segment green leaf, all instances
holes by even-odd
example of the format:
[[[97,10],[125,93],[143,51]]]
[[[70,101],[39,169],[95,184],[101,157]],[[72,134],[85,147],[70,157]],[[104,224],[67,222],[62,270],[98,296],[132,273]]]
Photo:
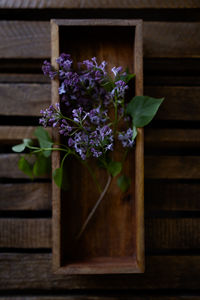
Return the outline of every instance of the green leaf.
[[[156,114],[160,105],[163,102],[164,98],[162,98],[158,99],[147,96],[135,96],[129,103],[127,106],[126,112],[130,115],[131,115],[134,126],[138,127],[142,127],[148,124],[153,118]]]
[[[108,165],[108,172],[114,177],[118,175],[121,171],[122,169],[122,163],[120,162],[110,161]]]
[[[132,139],[134,140],[136,138],[137,134],[137,129],[133,124],[133,134]]]
[[[27,147],[33,144],[33,141],[30,139],[23,139],[23,142],[26,147]]]
[[[53,143],[50,137],[48,132],[42,127],[37,127],[37,128],[34,133],[34,134],[37,138],[39,142],[40,147],[43,148],[52,148]],[[51,150],[45,150],[44,152],[43,150],[43,154],[45,157],[49,157],[51,154]]]
[[[131,179],[125,175],[121,175],[117,180],[117,183],[122,192],[126,192],[129,188],[131,183]]]
[[[33,178],[33,174],[32,165],[26,160],[24,156],[22,156],[18,162],[18,166],[20,170],[30,177],[32,180]]]
[[[63,177],[63,168],[58,168],[54,170],[53,174],[53,178],[57,186],[60,188],[62,187]]]
[[[23,143],[16,145],[12,147],[12,151],[16,152],[20,153],[18,152],[23,152],[25,150],[26,146],[25,147],[24,143]]]
[[[30,139],[23,139],[23,143],[13,146],[12,149],[14,152],[19,152],[17,153],[22,152],[23,152],[28,145],[32,144],[32,140]]]
[[[33,172],[35,176],[40,176],[46,174],[48,174],[51,170],[51,160],[48,156],[48,158],[40,154],[37,158],[35,163],[33,167]]]
[[[63,189],[64,190],[68,190],[69,188],[69,184],[66,172],[66,170],[61,167],[56,169],[55,169],[53,173],[53,177],[54,181],[58,187]]]

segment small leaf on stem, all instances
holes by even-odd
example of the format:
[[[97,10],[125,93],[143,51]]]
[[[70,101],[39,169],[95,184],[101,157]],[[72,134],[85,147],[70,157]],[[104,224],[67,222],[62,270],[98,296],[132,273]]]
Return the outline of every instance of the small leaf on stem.
[[[17,153],[22,152],[25,150],[26,146],[27,147],[33,143],[31,139],[23,139],[23,143],[13,146],[12,149],[14,152],[19,152]]]
[[[53,143],[50,137],[48,132],[42,127],[37,127],[37,128],[34,133],[34,134],[37,138],[39,142],[41,148],[52,148]],[[51,151],[49,150],[47,150],[42,152],[45,157],[49,157],[51,155]]]
[[[24,156],[22,156],[18,162],[18,166],[20,170],[30,177],[32,180],[33,178],[33,168],[31,164],[26,160]]]
[[[51,160],[48,156],[48,158],[40,154],[37,157],[36,162],[34,164],[33,168],[33,172],[35,176],[40,176],[46,174],[48,174],[50,172],[51,168]]]
[[[117,180],[117,183],[122,192],[126,192],[130,186],[131,182],[131,179],[125,175],[121,175]]]
[[[110,161],[108,165],[108,172],[114,177],[118,175],[121,171],[122,169],[122,163],[120,162]]]

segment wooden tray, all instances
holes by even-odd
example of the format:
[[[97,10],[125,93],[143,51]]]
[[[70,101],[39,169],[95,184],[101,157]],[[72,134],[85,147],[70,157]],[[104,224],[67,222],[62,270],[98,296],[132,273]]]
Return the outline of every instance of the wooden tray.
[[[53,268],[56,273],[77,274],[133,273],[144,272],[144,217],[143,194],[144,177],[143,148],[143,130],[139,129],[135,148],[130,155],[126,167],[126,172],[132,179],[131,188],[125,196],[120,192],[114,180],[108,192],[98,208],[90,223],[79,241],[75,241],[75,237],[91,209],[97,200],[98,194],[89,174],[85,169],[72,160],[67,165],[70,181],[70,192],[62,192],[53,182],[53,192]],[[71,54],[73,59],[78,61],[96,56],[99,61],[106,60],[109,64],[108,69],[112,66],[120,66],[127,67],[136,74],[135,85],[132,90],[134,95],[143,95],[142,20],[51,20],[52,55],[52,65],[57,68],[55,60],[62,52]],[[59,102],[58,88],[59,82],[55,79],[52,83],[52,104]],[[60,154],[54,151],[52,160],[53,170],[60,166]],[[99,170],[97,175],[103,185],[106,179],[105,174]],[[54,139],[59,140],[59,135],[54,131]],[[116,156],[120,156],[121,148]]]

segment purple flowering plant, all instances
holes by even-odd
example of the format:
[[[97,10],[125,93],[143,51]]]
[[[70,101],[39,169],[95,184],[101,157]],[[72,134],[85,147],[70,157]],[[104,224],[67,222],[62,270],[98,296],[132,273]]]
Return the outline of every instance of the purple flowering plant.
[[[129,150],[134,147],[137,134],[137,128],[145,126],[152,120],[161,104],[164,99],[157,99],[146,96],[136,96],[131,99],[128,98],[129,82],[133,79],[135,75],[123,70],[122,67],[113,67],[110,75],[107,71],[106,67],[107,63],[104,61],[99,64],[94,56],[92,59],[79,62],[75,67],[71,55],[63,53],[57,58],[58,70],[55,70],[49,62],[44,61],[42,68],[44,74],[53,80],[57,78],[60,83],[59,87],[60,103],[56,103],[41,111],[42,116],[39,121],[42,126],[36,129],[35,134],[40,145],[36,147],[30,139],[24,139],[22,144],[13,147],[13,151],[18,152],[22,152],[26,148],[30,149],[31,154],[35,154],[36,158],[34,165],[31,165],[25,157],[22,157],[19,162],[19,168],[32,178],[50,171],[50,157],[52,151],[58,150],[64,153],[60,167],[54,171],[53,176],[56,184],[60,187],[66,187],[66,183],[64,180],[64,161],[69,156],[73,156],[87,167],[93,179],[96,184],[100,194],[99,198],[83,226],[79,234],[83,232],[94,212],[107,191],[113,177],[119,175],[117,181],[119,188],[124,192],[130,187],[130,179],[122,173],[123,167],[123,163]],[[100,166],[106,169],[108,176],[108,180],[104,190],[97,181],[96,177],[89,165],[90,159],[96,159]],[[48,133],[43,127],[50,127],[56,127],[62,137],[62,144],[54,144]],[[112,160],[112,153],[115,149],[118,140],[124,150],[124,157],[122,162]]]

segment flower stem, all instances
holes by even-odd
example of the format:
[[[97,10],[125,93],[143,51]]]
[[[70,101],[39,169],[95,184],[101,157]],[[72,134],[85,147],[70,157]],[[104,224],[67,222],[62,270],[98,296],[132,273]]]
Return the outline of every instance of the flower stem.
[[[101,194],[96,203],[89,214],[86,220],[82,226],[81,229],[76,237],[76,240],[80,239],[81,236],[85,230],[89,222],[94,214],[100,203],[104,197],[106,193],[107,192],[111,182],[111,175],[109,174],[107,182],[104,189]]]

